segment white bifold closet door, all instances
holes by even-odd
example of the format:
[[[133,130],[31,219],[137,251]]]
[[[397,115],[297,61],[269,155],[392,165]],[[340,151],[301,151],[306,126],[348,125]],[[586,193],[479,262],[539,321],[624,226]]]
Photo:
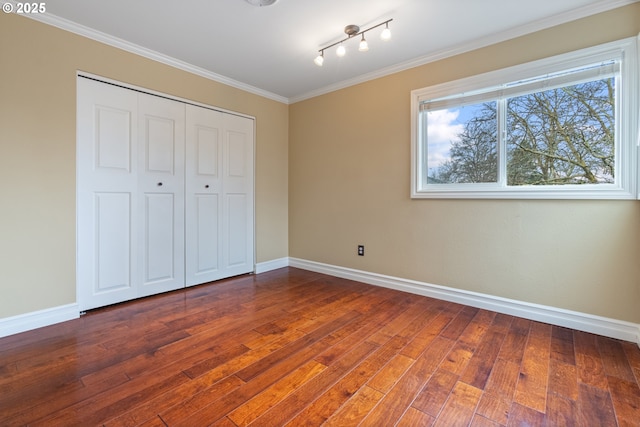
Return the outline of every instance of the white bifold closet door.
[[[156,96],[139,93],[138,164],[138,195],[140,228],[138,237],[140,242],[139,263],[141,274],[138,291],[138,296],[146,296],[184,287],[185,262],[184,255],[184,190],[185,112],[183,104]]]
[[[196,106],[80,77],[78,81],[77,130],[77,259],[78,301],[81,311],[249,272],[254,271],[254,226],[253,177],[254,128],[252,119]]]
[[[254,134],[253,120],[242,117],[187,104],[187,115],[186,182],[186,285],[189,286],[253,271],[254,259],[253,226],[254,222],[253,195],[254,170],[253,149]]]
[[[184,165],[185,119],[184,105],[162,98],[129,90],[79,77],[78,81],[77,210],[78,236],[77,246],[79,307],[84,310],[184,287]]]

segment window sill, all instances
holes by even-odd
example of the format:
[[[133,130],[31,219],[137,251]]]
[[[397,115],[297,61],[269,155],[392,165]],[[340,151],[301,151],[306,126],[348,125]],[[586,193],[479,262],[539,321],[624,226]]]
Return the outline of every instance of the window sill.
[[[549,189],[543,189],[532,187],[507,188],[501,189],[494,188],[466,190],[449,188],[424,190],[420,191],[412,191],[411,196],[412,199],[538,199],[561,200],[634,200],[639,196],[634,193],[618,188],[592,189],[583,189],[581,188],[569,189],[565,187],[557,190]]]

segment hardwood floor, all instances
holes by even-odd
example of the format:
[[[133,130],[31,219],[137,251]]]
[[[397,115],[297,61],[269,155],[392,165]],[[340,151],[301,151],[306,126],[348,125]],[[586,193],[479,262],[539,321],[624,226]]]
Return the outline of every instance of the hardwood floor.
[[[286,268],[254,276],[241,277],[96,310],[76,320],[0,339],[0,426],[135,426],[356,426],[522,426],[638,426],[640,422],[640,349],[634,344],[492,312],[291,268]]]

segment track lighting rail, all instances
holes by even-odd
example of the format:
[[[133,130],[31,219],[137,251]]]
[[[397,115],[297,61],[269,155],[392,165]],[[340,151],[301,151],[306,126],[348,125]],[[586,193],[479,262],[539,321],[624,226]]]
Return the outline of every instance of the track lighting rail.
[[[346,41],[356,37],[362,34],[362,38],[359,49],[361,51],[368,51],[368,46],[364,34],[369,31],[381,26],[386,25],[386,27],[382,35],[382,40],[388,40],[390,37],[390,32],[388,26],[389,22],[393,21],[393,19],[389,19],[360,31],[360,27],[356,25],[347,25],[344,30],[347,35],[347,37],[324,47],[318,50],[319,54],[314,61],[318,66],[322,66],[324,59],[324,51],[333,47],[341,44]],[[340,49],[338,51],[338,56],[344,56],[344,48]]]

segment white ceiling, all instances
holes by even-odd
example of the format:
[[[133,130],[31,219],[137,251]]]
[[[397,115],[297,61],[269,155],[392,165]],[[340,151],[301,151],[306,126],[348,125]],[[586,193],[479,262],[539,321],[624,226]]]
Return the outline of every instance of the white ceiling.
[[[47,14],[35,18],[93,38],[283,102],[293,102],[406,68],[628,4],[639,0],[278,0],[273,6],[257,7],[242,0],[52,0],[46,3]],[[380,27],[366,34],[371,49],[365,53],[357,52],[357,40],[346,41],[347,55],[341,59],[335,56],[335,48],[327,51],[323,68],[316,66],[313,61],[319,49],[344,38],[343,27],[354,23],[363,29],[391,18],[392,40],[384,42],[379,39]]]

